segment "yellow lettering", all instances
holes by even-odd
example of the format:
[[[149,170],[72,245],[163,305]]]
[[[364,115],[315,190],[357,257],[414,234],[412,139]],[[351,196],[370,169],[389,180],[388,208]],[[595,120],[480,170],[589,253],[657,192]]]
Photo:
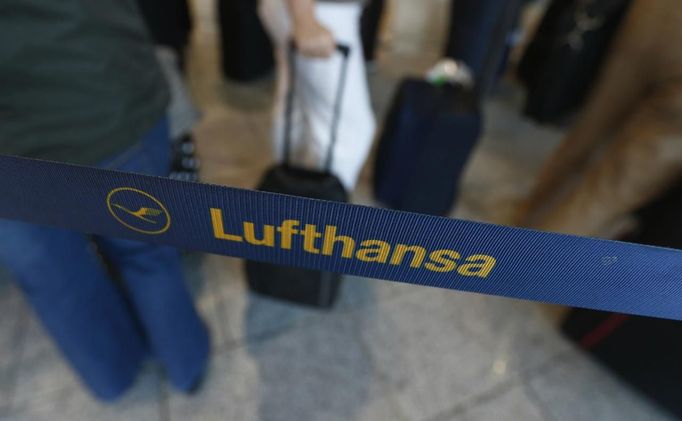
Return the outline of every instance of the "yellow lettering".
[[[416,268],[420,268],[426,256],[426,249],[422,247],[418,246],[409,246],[401,244],[397,244],[395,248],[390,262],[391,265],[398,265],[402,264],[404,257],[407,252],[413,252],[413,257],[409,267]]]
[[[291,250],[292,246],[292,235],[298,234],[298,230],[293,228],[299,225],[299,221],[293,220],[286,220],[282,222],[281,226],[276,229],[281,234],[280,239],[280,248],[287,250]]]
[[[429,258],[430,262],[428,262],[423,266],[427,269],[436,272],[442,272],[440,273],[450,272],[456,269],[456,261],[462,257],[457,251],[445,249],[443,250],[437,250],[430,253]]]
[[[316,246],[316,239],[322,238],[322,234],[317,231],[317,225],[307,224],[302,234],[304,237],[304,251],[315,254],[319,254],[320,250]]]
[[[365,240],[359,243],[359,247],[356,251],[356,240],[350,236],[338,235],[338,226],[326,225],[323,233],[319,233],[317,225],[311,224],[302,225],[300,220],[283,220],[279,226],[263,225],[259,233],[254,222],[243,222],[243,232],[239,235],[225,232],[223,212],[220,208],[210,208],[210,212],[213,234],[216,239],[241,243],[245,242],[254,246],[277,247],[277,233],[279,233],[279,247],[284,250],[292,250],[293,236],[298,235],[302,236],[303,250],[308,253],[333,256],[341,244],[340,257],[347,259],[355,258],[363,262],[387,264],[396,266],[404,264],[410,252],[409,267],[417,269],[422,268],[435,272],[444,273],[456,271],[461,276],[486,278],[491,274],[497,263],[496,257],[483,254],[471,255],[461,262],[462,257],[459,252],[448,249],[442,249],[429,252],[423,246],[399,244],[395,245],[381,240]]]
[[[358,250],[356,254],[356,259],[366,262],[372,262],[387,263],[391,248],[390,244],[383,241],[375,240],[366,240],[359,245],[364,248]]]
[[[478,254],[470,256],[466,259],[466,264],[461,265],[458,269],[458,274],[465,276],[475,276],[483,278],[487,278],[496,264],[496,259],[491,256]]]
[[[355,241],[351,238],[347,236],[337,236],[337,227],[328,225],[325,229],[322,253],[327,256],[332,256],[333,254],[335,244],[339,242],[343,244],[342,258],[352,258],[355,250]]]
[[[213,230],[214,236],[217,239],[237,242],[241,242],[244,240],[241,236],[230,234],[225,233],[224,229],[222,212],[220,209],[212,208],[211,207],[210,211]]]
[[[255,227],[253,223],[249,222],[243,222],[244,230],[244,238],[249,244],[261,246],[274,247],[275,245],[275,227],[270,225],[265,225],[263,229],[263,238],[259,239],[256,239],[255,234]]]

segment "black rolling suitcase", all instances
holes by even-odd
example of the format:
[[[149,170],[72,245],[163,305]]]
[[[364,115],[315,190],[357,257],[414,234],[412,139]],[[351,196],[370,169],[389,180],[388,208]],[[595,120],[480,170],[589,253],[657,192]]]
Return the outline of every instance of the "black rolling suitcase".
[[[389,111],[379,142],[374,175],[374,189],[377,199],[391,208],[435,215],[447,215],[455,202],[460,176],[481,132],[481,116],[474,95],[466,89],[449,84],[438,86],[420,79],[408,79],[402,83]]]
[[[221,32],[221,53],[223,74],[230,79],[241,82],[249,82],[269,74],[274,69],[274,61],[272,45],[262,25],[257,12],[257,0],[218,0],[218,16]]]
[[[344,58],[334,109],[330,147],[323,172],[296,167],[290,160],[290,142],[295,72],[294,49],[292,45],[289,56],[291,65],[290,82],[285,114],[284,163],[276,165],[268,170],[258,187],[259,190],[331,201],[348,202],[348,195],[340,180],[330,172],[337,132],[337,125],[340,114],[349,56],[349,47],[339,46],[338,49]],[[245,267],[248,284],[251,290],[266,296],[299,304],[323,308],[331,308],[336,300],[341,282],[341,275],[334,273],[316,271],[253,261],[246,261]]]
[[[583,104],[589,93],[602,65],[608,54],[611,43],[629,6],[630,0],[594,0],[586,1],[564,0],[554,0],[546,12],[538,29],[524,53],[517,70],[519,78],[528,91],[523,113],[540,123],[561,124]]]

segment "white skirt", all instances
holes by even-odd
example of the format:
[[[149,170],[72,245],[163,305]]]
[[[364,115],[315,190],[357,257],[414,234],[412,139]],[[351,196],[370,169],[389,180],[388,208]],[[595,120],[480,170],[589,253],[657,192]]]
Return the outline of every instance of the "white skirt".
[[[331,3],[317,2],[316,15],[320,22],[330,30],[338,43],[348,45],[351,49],[338,129],[337,143],[334,149],[331,171],[338,176],[349,191],[353,190],[370,150],[375,130],[375,123],[369,95],[359,29],[359,20],[362,9],[360,3]],[[292,161],[299,166],[322,169],[330,146],[332,114],[343,59],[338,53],[328,59],[312,59],[296,56],[297,79],[292,118]],[[275,48],[278,80],[274,111],[273,142],[276,157],[282,161],[283,144],[284,110],[289,73],[288,44],[291,38],[292,24],[284,0],[260,0],[260,16],[273,41]]]

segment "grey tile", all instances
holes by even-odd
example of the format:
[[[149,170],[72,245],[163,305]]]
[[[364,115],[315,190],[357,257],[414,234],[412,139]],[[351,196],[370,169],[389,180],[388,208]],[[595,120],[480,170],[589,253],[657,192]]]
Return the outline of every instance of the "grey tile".
[[[457,300],[452,300],[454,292],[424,288],[417,293],[402,296],[388,302],[365,308],[352,316],[360,323],[360,329],[382,379],[387,382],[392,397],[410,419],[425,419],[451,409],[511,377],[508,371],[495,370],[496,355],[478,342],[471,333],[463,329],[458,322],[459,313]]]
[[[406,294],[416,293],[422,287],[396,282],[350,276],[344,276],[342,286],[339,295],[339,299],[336,308],[339,311],[351,311],[359,309],[363,307],[374,306],[379,302],[384,302],[389,301]]]
[[[468,293],[457,292],[450,297],[451,304],[458,309],[457,323],[495,356],[495,371],[517,373],[537,369],[558,356],[571,352],[574,346],[562,336],[555,321],[542,305],[526,301]]]
[[[258,379],[258,368],[254,361],[239,347],[236,351],[225,354],[214,355],[209,365],[206,378],[199,393],[195,396],[189,397],[172,392],[168,400],[169,419],[182,421],[199,420],[205,421],[220,420],[255,420],[257,407],[255,400],[257,395]]]
[[[7,413],[10,409],[15,387],[15,377],[11,374],[4,370],[0,375],[0,415]]]
[[[16,360],[16,353],[17,351],[15,333],[22,314],[22,310],[25,305],[18,289],[7,281],[0,279],[0,306],[3,310],[3,317],[0,318],[0,370],[3,367]]]
[[[215,303],[217,329],[221,329],[220,335],[224,335],[225,343],[238,343],[248,338],[254,338],[272,335],[289,328],[296,324],[323,314],[317,311],[262,297],[249,293],[244,276],[243,264],[241,260],[219,256],[206,256],[202,268],[203,276],[216,285],[211,298]]]
[[[235,343],[250,338],[259,338],[272,335],[299,325],[310,323],[331,314],[353,311],[359,308],[376,305],[378,301],[390,300],[398,296],[418,291],[419,287],[398,283],[348,276],[344,277],[338,300],[333,310],[320,310],[299,306],[264,297],[248,292],[242,260],[218,256],[206,256],[202,262],[201,273],[206,283],[213,286],[210,294],[199,294],[199,306],[211,326],[215,336],[214,343],[219,347],[227,343]]]
[[[36,400],[50,399],[66,389],[74,389],[80,387],[80,383],[34,315],[27,311],[27,321],[25,328],[22,353],[20,363],[16,370],[16,386],[12,408],[25,406]]]
[[[171,419],[184,420],[196,419],[209,420],[237,419],[244,420],[350,420],[399,419],[399,415],[383,393],[375,375],[372,360],[366,353],[356,334],[356,326],[352,320],[335,314],[331,314],[317,320],[312,324],[295,328],[265,340],[250,341],[244,346],[214,357],[214,364],[202,393],[194,399],[173,394],[170,401]]]
[[[233,339],[240,341],[256,338],[262,338],[274,335],[299,325],[304,325],[321,317],[325,317],[325,311],[298,306],[249,292],[245,288],[237,294],[231,294],[230,299],[226,300],[225,307],[227,311],[226,322]]]
[[[36,421],[47,420],[53,421],[66,420],[95,420],[102,421],[115,420],[156,421],[160,420],[159,407],[159,373],[152,368],[145,370],[135,386],[118,402],[110,404],[102,403],[95,400],[79,387],[70,387],[62,388],[47,396],[36,396],[16,407],[7,419]]]
[[[9,409],[15,391],[16,381],[16,367],[20,360],[21,356],[21,346],[23,333],[21,330],[22,318],[25,312],[23,301],[18,290],[8,282],[8,278],[0,279],[0,306],[3,310],[3,315],[0,319],[0,415]]]
[[[541,375],[530,380],[529,386],[538,399],[551,415],[553,419],[558,421],[567,420],[575,421],[584,420],[602,420],[606,421],[615,420],[671,420],[668,415],[663,412],[624,383],[619,381],[610,373],[583,355],[576,352],[572,357],[564,360]]]
[[[465,409],[465,410],[438,418],[439,420],[454,419],[462,421],[514,420],[533,421],[540,421],[548,419],[543,413],[542,409],[528,396],[522,385],[517,384],[502,391],[499,395],[495,395],[484,401]]]
[[[223,314],[224,296],[226,288],[221,275],[217,276],[213,273],[207,273],[204,268],[209,260],[217,256],[212,256],[193,253],[185,256],[184,263],[186,276],[189,281],[194,298],[199,314],[205,322],[209,331],[212,348],[221,348],[229,341],[228,332],[223,319]]]

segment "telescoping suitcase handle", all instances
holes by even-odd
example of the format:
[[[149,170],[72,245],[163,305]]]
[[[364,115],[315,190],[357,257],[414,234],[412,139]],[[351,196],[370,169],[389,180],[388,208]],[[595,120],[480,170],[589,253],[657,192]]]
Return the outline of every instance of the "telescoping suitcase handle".
[[[336,50],[342,55],[343,59],[334,105],[331,126],[331,138],[330,145],[325,162],[324,167],[324,172],[331,172],[331,167],[338,134],[338,129],[344,91],[346,83],[348,66],[351,50],[349,46],[341,44],[336,44]],[[292,126],[291,122],[293,109],[294,95],[296,87],[295,83],[296,79],[296,56],[297,48],[293,40],[289,45],[288,58],[290,67],[289,76],[289,85],[286,99],[284,137],[284,162],[286,166],[290,165],[291,159],[291,134]]]

